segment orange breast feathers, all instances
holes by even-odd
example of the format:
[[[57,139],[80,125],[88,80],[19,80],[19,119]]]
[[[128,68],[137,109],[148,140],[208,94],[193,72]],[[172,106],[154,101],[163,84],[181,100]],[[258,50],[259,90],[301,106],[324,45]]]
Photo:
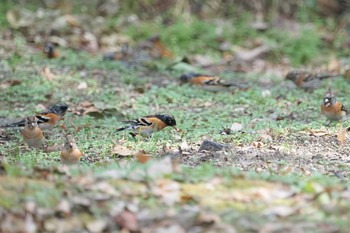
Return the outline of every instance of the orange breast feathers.
[[[79,162],[80,158],[84,155],[83,154],[79,149],[73,148],[72,149],[66,150],[61,151],[61,159],[63,163],[75,163]]]
[[[151,127],[158,131],[162,130],[163,129],[167,126],[164,122],[159,119],[155,117],[150,117],[152,118],[147,118],[147,121],[152,122],[152,123]]]
[[[60,116],[54,113],[47,113],[49,114],[41,115],[44,117],[49,119],[47,123],[51,124],[53,125],[57,123],[61,118]]]
[[[32,129],[26,128],[24,128],[21,133],[22,133],[24,139],[39,139],[43,138],[42,130],[40,128],[36,127]]]
[[[305,77],[303,76],[298,76],[300,77],[296,77],[295,82],[296,85],[300,87],[303,86]]]
[[[198,85],[205,85],[207,81],[208,82],[213,82],[218,81],[218,78],[213,77],[209,76],[196,76],[198,77],[194,77],[189,80],[190,83]]]
[[[60,56],[58,55],[60,55],[58,50],[57,49],[53,49],[55,50],[50,54],[49,53],[49,58],[56,58]]]
[[[321,106],[321,111],[324,112],[330,113],[341,114],[342,110],[342,106],[343,106],[340,102],[336,102],[335,104],[329,106],[325,106],[323,103]]]

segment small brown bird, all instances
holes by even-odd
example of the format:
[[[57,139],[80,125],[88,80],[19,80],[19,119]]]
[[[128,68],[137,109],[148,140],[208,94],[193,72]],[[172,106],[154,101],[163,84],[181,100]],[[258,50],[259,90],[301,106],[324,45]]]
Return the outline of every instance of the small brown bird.
[[[124,123],[128,123],[129,125],[120,128],[116,128],[117,132],[125,130],[130,130],[134,132],[130,133],[134,136],[140,134],[140,135],[149,137],[153,132],[159,131],[163,129],[168,126],[172,127],[176,129],[176,121],[174,117],[167,114],[157,114],[155,115],[150,115],[139,118],[134,120],[128,121],[124,121]]]
[[[37,123],[41,129],[45,130],[47,129],[51,129],[55,126],[56,126],[58,122],[63,116],[67,110],[69,105],[62,103],[53,106],[46,111],[40,113],[35,116],[37,119]],[[23,127],[25,124],[25,119],[16,122],[10,124],[0,126],[2,127]]]
[[[291,71],[286,75],[286,79],[291,81],[297,86],[306,90],[314,89],[320,86],[321,80],[325,79],[330,78],[338,77],[340,75],[321,73],[316,74],[308,71],[298,70],[293,70],[295,71]]]
[[[33,148],[37,148],[44,147],[44,143],[45,139],[42,131],[38,126],[37,122],[37,118],[34,116],[30,116],[25,119],[25,126],[24,128],[21,132],[22,135],[24,140],[29,147]]]
[[[216,76],[208,75],[196,73],[187,73],[189,74],[185,74],[180,77],[180,82],[183,83],[190,83],[200,87],[203,89],[210,91],[221,91],[229,88],[234,86],[243,89],[245,88],[241,85],[236,83],[229,83]]]
[[[129,58],[130,52],[131,52],[128,44],[123,44],[121,47],[121,49],[119,51],[109,52],[103,54],[103,60],[127,60],[125,59]]]
[[[79,149],[74,139],[71,135],[66,135],[65,142],[63,147],[61,151],[60,158],[61,156],[61,162],[65,164],[77,164],[80,160],[80,159],[83,155],[83,154]]]
[[[55,44],[51,42],[45,42],[43,51],[46,56],[50,59],[59,57],[59,53],[58,49],[57,49]]]
[[[342,103],[338,102],[335,96],[330,93],[327,93],[324,97],[323,101],[320,107],[322,113],[328,120],[333,121],[337,121],[345,119],[347,112],[345,108]]]

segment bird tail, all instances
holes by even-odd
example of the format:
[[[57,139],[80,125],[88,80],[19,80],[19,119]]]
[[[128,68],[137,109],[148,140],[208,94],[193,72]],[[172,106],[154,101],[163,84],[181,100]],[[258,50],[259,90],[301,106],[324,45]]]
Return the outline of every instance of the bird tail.
[[[241,90],[245,90],[249,89],[248,85],[243,83],[229,82],[220,82],[220,85],[227,87],[234,87]]]
[[[103,55],[103,60],[114,60],[115,58],[116,53],[114,52],[109,52],[104,54]]]
[[[316,75],[317,79],[324,80],[322,79],[333,78],[341,76],[338,74],[321,74],[323,73],[319,74]]]
[[[116,129],[117,133],[118,132],[128,129],[128,126],[124,126],[126,127],[121,127]]]
[[[8,124],[2,125],[0,126],[4,128],[17,127],[24,127],[25,125],[25,120],[22,120],[20,121]]]

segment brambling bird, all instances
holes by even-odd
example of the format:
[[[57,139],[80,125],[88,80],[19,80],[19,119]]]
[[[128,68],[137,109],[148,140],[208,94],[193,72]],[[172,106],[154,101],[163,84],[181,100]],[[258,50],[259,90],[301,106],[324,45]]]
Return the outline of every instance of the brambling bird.
[[[52,106],[51,108],[44,112],[40,113],[35,116],[37,119],[37,123],[41,129],[45,130],[50,129],[52,129],[63,116],[67,110],[69,105],[62,103]],[[2,126],[3,127],[21,127],[25,126],[25,119],[20,121],[9,124]]]
[[[79,149],[74,139],[71,135],[66,135],[65,142],[60,154],[61,162],[65,164],[77,164],[80,160],[80,159],[83,155],[83,154]]]
[[[43,146],[44,146],[44,144],[45,138],[44,138],[42,130],[38,127],[37,120],[36,116],[30,116],[25,119],[25,126],[23,130],[21,132],[22,135],[24,140],[29,147],[34,148],[39,148]]]
[[[244,89],[245,88],[241,85],[233,83],[229,83],[216,76],[202,74],[196,73],[187,73],[189,74],[185,74],[180,77],[180,82],[183,83],[190,83],[201,87],[206,90],[213,91],[220,91],[228,88],[233,86]]]
[[[334,97],[331,93],[327,93],[324,97],[323,101],[320,107],[322,113],[328,120],[333,121],[338,121],[344,119],[347,113],[346,109],[345,108],[342,104],[343,103],[338,102],[335,96]]]
[[[50,59],[59,57],[59,53],[58,49],[57,49],[55,44],[51,42],[45,42],[43,52],[44,50],[44,54],[46,54],[46,56]]]
[[[124,59],[128,58],[130,52],[129,45],[127,44],[123,44],[121,47],[120,51],[110,52],[104,53],[103,56],[103,60],[126,60]]]
[[[292,81],[295,85],[306,90],[311,89],[317,88],[320,84],[321,80],[329,78],[338,77],[339,75],[320,73],[317,74],[306,71],[300,70],[296,70],[288,72],[285,78],[288,80]]]
[[[163,58],[173,59],[174,57],[174,56],[171,51],[167,48],[165,46],[161,40],[160,36],[158,35],[155,36],[149,39],[149,42],[153,43],[154,47],[157,51],[158,52],[160,57]]]
[[[150,115],[129,121],[124,121],[124,123],[128,123],[129,125],[120,128],[116,128],[117,132],[125,130],[130,130],[134,132],[130,133],[134,136],[140,134],[140,135],[149,137],[153,132],[159,131],[163,129],[168,126],[172,127],[176,130],[176,121],[174,117],[167,114],[157,114],[155,115]]]

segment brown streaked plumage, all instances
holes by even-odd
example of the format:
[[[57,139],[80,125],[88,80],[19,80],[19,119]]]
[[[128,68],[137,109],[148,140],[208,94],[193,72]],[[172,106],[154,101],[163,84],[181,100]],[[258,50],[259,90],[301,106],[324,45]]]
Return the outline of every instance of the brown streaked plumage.
[[[60,154],[61,162],[65,164],[77,164],[80,160],[80,159],[83,155],[83,154],[79,149],[74,139],[71,135],[66,135],[66,137],[65,142]]]
[[[323,73],[313,73],[308,71],[300,70],[295,70],[287,73],[286,78],[286,79],[291,81],[297,86],[304,89],[312,89],[316,88],[320,85],[320,81],[324,79],[338,77],[339,75]]]
[[[168,126],[172,127],[176,129],[176,121],[174,117],[167,114],[157,114],[155,115],[150,115],[146,116],[133,120],[129,121],[125,121],[124,123],[128,123],[129,125],[119,128],[115,129],[119,132],[120,131],[127,130],[131,130],[133,135],[137,135],[140,134],[144,136],[149,136],[154,132],[160,131],[166,127]]]
[[[123,44],[121,47],[120,51],[108,52],[103,54],[103,60],[124,60],[128,58],[130,54],[129,44]]]
[[[44,130],[48,129],[52,129],[63,116],[67,110],[68,109],[68,105],[63,103],[59,104],[56,104],[46,111],[38,114],[35,116],[37,119],[37,123],[40,128]],[[25,126],[25,119],[23,119],[23,120],[9,124],[2,126],[3,127],[21,127]]]
[[[183,83],[188,83],[196,85],[206,90],[213,91],[219,91],[227,89],[232,86],[237,87],[241,89],[246,89],[246,87],[243,87],[243,85],[235,83],[229,83],[221,79],[220,77],[216,76],[203,74],[195,73],[189,73],[182,75],[180,78],[180,82]]]
[[[327,93],[324,98],[322,103],[320,107],[322,113],[328,120],[333,121],[338,121],[344,119],[347,113],[347,112],[343,104],[337,101],[336,97],[329,93]]]
[[[37,120],[38,119],[34,116],[30,116],[25,119],[25,126],[23,130],[21,132],[23,138],[27,145],[32,148],[40,148],[45,145],[44,144],[45,138],[44,138],[42,130],[38,127]]]

